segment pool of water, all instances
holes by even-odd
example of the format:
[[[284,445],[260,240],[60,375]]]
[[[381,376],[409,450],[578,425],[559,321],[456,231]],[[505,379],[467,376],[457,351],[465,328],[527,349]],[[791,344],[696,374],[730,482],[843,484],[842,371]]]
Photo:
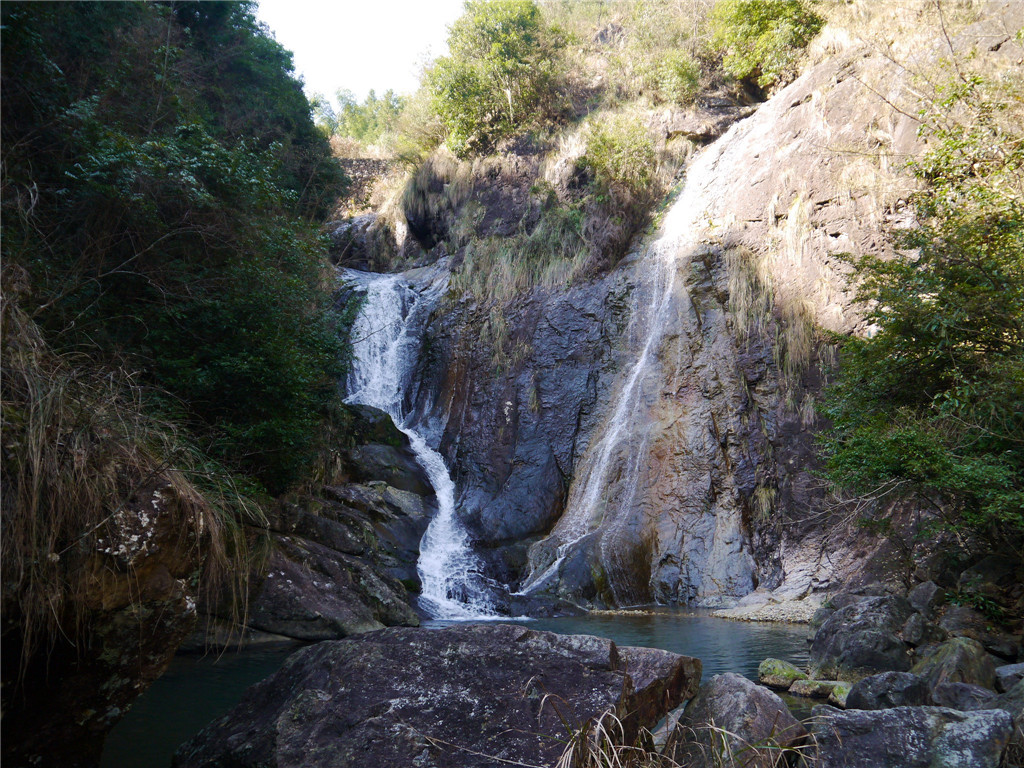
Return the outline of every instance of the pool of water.
[[[204,656],[183,655],[175,658],[168,670],[138,701],[108,737],[101,768],[167,768],[176,748],[214,719],[228,712],[238,701],[246,688],[276,671],[295,647]],[[607,637],[620,645],[656,647],[702,659],[704,680],[724,672],[735,672],[756,680],[757,665],[766,657],[782,658],[802,666],[807,660],[807,626],[737,622],[689,612],[660,610],[640,613],[596,613],[583,616],[523,621],[532,629]],[[443,627],[455,622],[425,622],[426,627]]]

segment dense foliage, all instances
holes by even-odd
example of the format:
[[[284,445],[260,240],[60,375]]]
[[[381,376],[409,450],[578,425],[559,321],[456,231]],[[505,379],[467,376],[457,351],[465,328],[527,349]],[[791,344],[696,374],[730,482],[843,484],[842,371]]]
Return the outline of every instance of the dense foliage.
[[[82,352],[95,366],[130,370],[155,393],[147,405],[186,427],[210,456],[258,479],[270,491],[281,491],[304,476],[317,449],[318,425],[334,401],[342,354],[315,220],[330,209],[342,178],[324,138],[313,126],[307,101],[292,74],[291,57],[257,23],[249,3],[89,3],[3,4],[3,256],[5,268],[21,267],[28,281],[20,301],[56,352]]]
[[[553,97],[557,78],[556,55],[562,41],[544,23],[540,9],[532,0],[468,0],[464,14],[451,26],[448,41],[450,54],[435,61],[428,76],[428,87],[433,96],[435,109],[447,131],[447,144],[458,156],[492,148],[496,141],[527,125],[541,115]]]
[[[1019,544],[1024,531],[1024,176],[1024,137],[1020,132],[1019,101],[997,84],[961,75],[952,78],[922,116],[931,148],[914,169],[926,185],[915,201],[922,226],[896,236],[912,256],[888,261],[871,255],[854,261],[861,300],[871,303],[868,318],[876,330],[872,337],[851,339],[843,345],[841,374],[830,390],[825,413],[834,421],[826,442],[828,470],[833,481],[856,491],[924,500],[953,527],[971,531],[1000,546]]]
[[[316,126],[328,137],[334,135],[353,139],[364,144],[373,144],[394,128],[408,101],[407,97],[399,96],[389,89],[380,98],[372,88],[361,104],[350,90],[337,91],[337,110],[326,97],[317,94],[311,100]]]
[[[723,64],[726,71],[736,77],[753,79],[762,87],[768,87],[786,79],[793,71],[798,56],[824,24],[824,20],[800,0],[719,0],[712,11],[711,22],[714,44],[725,53]]]

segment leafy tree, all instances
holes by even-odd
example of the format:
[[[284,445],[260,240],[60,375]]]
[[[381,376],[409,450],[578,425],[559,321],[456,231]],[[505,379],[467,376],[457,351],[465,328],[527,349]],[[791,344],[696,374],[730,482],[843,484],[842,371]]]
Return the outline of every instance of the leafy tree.
[[[922,115],[931,148],[914,168],[927,187],[914,199],[922,226],[897,238],[913,255],[888,261],[872,255],[852,260],[860,283],[858,298],[869,303],[868,319],[877,328],[873,336],[843,342],[841,374],[827,392],[825,411],[834,424],[824,440],[829,476],[838,484],[859,492],[876,491],[927,502],[952,526],[976,532],[997,546],[1019,546],[1024,533],[1024,178],[1024,141],[1020,129],[1018,99],[999,99],[999,89],[979,77],[954,77]]]
[[[86,353],[95,365],[136,371],[154,394],[151,405],[185,425],[212,456],[258,478],[270,491],[282,491],[303,477],[317,451],[317,425],[333,405],[341,358],[332,299],[315,220],[336,197],[340,172],[310,118],[309,107],[291,70],[291,57],[254,20],[251,3],[87,3],[3,5],[3,259],[25,269],[31,284],[24,302],[56,351]]]
[[[533,0],[467,0],[465,13],[451,26],[448,41],[450,56],[438,58],[429,73],[427,83],[434,98],[435,108],[448,133],[447,144],[458,155],[482,151],[537,118],[553,96],[556,82],[556,57],[562,41],[544,25],[540,10]]]
[[[719,0],[712,11],[711,18],[714,45],[725,53],[723,64],[726,71],[738,78],[755,80],[760,87],[768,87],[783,81],[792,73],[798,56],[824,24],[824,20],[810,9],[800,0]]]

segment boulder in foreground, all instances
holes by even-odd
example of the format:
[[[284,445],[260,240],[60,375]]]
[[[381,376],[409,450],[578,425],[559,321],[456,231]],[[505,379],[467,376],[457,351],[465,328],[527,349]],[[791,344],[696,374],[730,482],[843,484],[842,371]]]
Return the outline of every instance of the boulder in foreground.
[[[998,768],[1012,733],[1012,720],[1009,714],[1001,710],[962,712],[940,707],[900,707],[875,711],[859,710],[839,711],[823,706],[814,708],[811,721],[812,737],[816,745],[814,765],[818,768],[948,768]]]
[[[519,625],[459,625],[439,630],[393,628],[311,646],[292,655],[278,673],[251,688],[233,711],[213,723],[179,750],[174,763],[177,767],[285,768],[449,766],[481,768],[515,761],[536,765],[555,764],[568,736],[563,721],[577,727],[611,709],[622,721],[629,741],[641,726],[653,727],[658,719],[697,691],[701,674],[701,661],[661,650],[618,647],[610,640],[588,636],[569,636],[530,630]]]

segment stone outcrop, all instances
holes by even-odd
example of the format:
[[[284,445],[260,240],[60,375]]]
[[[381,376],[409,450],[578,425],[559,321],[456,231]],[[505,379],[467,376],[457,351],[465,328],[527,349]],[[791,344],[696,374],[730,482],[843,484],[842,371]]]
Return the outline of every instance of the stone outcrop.
[[[141,693],[163,673],[181,642],[196,628],[197,584],[206,547],[194,534],[204,526],[194,517],[206,513],[194,507],[194,500],[182,499],[171,483],[159,477],[142,485],[113,517],[98,550],[89,554],[81,571],[68,575],[75,580],[85,607],[80,619],[88,630],[88,642],[72,643],[66,635],[49,638],[29,658],[25,669],[18,668],[22,634],[16,606],[4,604],[3,643],[3,765],[8,766],[53,766],[90,768],[98,764],[105,737]]]
[[[715,676],[704,685],[688,705],[666,744],[664,754],[682,765],[735,765],[744,768],[770,768],[776,765],[779,747],[790,747],[801,744],[807,733],[778,696],[767,689],[757,685],[736,674],[728,673]],[[737,756],[734,762],[728,755]]]
[[[242,642],[322,641],[396,625],[417,626],[420,620],[411,603],[419,584],[416,568],[420,540],[436,508],[432,487],[409,447],[408,438],[396,428],[387,414],[367,406],[348,407],[350,445],[338,448],[338,465],[332,479],[337,483],[323,487],[319,495],[279,501],[268,517],[267,530],[251,532],[269,552],[264,560],[255,564],[249,577],[246,610],[236,616],[229,598],[205,607],[208,616],[199,635],[189,641],[186,650],[204,650],[208,645],[229,646]]]
[[[564,747],[565,723],[576,728],[610,710],[621,719],[627,740],[696,692],[700,677],[700,661],[659,650],[618,647],[609,640],[594,637],[557,635],[509,625],[476,625],[434,630],[389,629],[344,640],[317,644],[293,654],[278,673],[250,689],[236,709],[214,723],[180,749],[174,764],[180,768],[223,766],[264,768],[365,766],[405,768],[413,765],[489,767],[509,760],[536,765],[554,764]]]
[[[906,598],[889,596],[866,598],[838,610],[824,622],[815,635],[810,648],[812,677],[854,680],[876,671],[908,671],[913,663],[909,650],[897,633],[914,611]]]
[[[855,683],[846,698],[846,709],[876,710],[907,706],[922,706],[932,704],[931,700],[928,681],[921,677],[907,672],[891,671],[865,677]]]
[[[815,765],[831,768],[929,768],[940,765],[949,768],[998,768],[1012,733],[1011,717],[1005,712],[996,710],[965,713],[938,707],[902,707],[869,711],[849,709],[843,713],[827,707],[816,707],[812,713],[811,736],[816,746]]]

